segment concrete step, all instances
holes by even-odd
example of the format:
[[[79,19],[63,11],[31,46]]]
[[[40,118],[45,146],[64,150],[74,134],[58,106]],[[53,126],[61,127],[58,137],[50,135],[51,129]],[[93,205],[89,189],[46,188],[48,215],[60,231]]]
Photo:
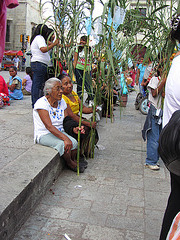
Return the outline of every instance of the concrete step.
[[[6,240],[13,239],[14,234],[19,230],[22,225],[27,219],[38,203],[42,197],[52,184],[58,177],[63,167],[63,162],[56,150],[43,146],[39,145],[35,145],[30,147],[28,151],[21,155],[14,161],[8,165],[1,171],[0,176],[1,181],[0,182],[1,193],[0,202],[0,240]]]

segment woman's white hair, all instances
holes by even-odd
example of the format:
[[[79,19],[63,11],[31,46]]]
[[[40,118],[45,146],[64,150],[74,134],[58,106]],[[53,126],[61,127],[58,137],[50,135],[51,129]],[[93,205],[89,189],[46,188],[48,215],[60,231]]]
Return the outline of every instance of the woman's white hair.
[[[48,93],[49,94],[52,90],[52,89],[57,82],[63,83],[60,81],[62,80],[57,79],[59,78],[53,77],[49,79],[45,82],[44,91],[43,89],[45,97]]]

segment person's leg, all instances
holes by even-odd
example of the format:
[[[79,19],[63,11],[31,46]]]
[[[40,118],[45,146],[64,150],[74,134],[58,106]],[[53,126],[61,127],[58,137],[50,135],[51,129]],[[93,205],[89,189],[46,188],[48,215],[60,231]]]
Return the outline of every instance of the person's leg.
[[[139,88],[140,92],[142,95],[143,96],[147,95],[146,94],[144,90],[144,87],[140,84],[142,83],[139,83]]]
[[[86,71],[85,78],[85,89],[88,95],[88,100],[93,100],[93,93],[92,80],[91,73],[87,72]]]
[[[174,174],[170,173],[171,179],[171,192],[169,197],[167,206],[165,212],[162,225],[160,236],[159,240],[165,240],[169,231],[173,220],[177,213],[180,212],[180,206],[179,202],[180,196],[180,176],[178,176]]]
[[[83,70],[75,69],[75,74],[77,85],[77,93],[80,98],[82,94],[82,84],[83,74]]]
[[[32,99],[32,107],[34,107],[35,102],[42,96],[43,88],[44,84],[47,79],[47,67],[46,65],[39,62],[31,62],[31,66],[33,74],[32,85],[31,93]]]
[[[146,164],[149,165],[156,165],[159,159],[158,146],[159,137],[161,126],[156,123],[154,118],[152,115],[152,128],[147,133],[147,153]]]
[[[69,167],[73,169],[74,168],[77,166],[76,162],[74,162],[71,158],[71,150],[69,153],[65,153],[64,150],[64,141],[55,136],[51,133],[41,136],[40,141],[39,139],[39,144],[46,146],[51,147],[55,149],[59,152],[59,155],[63,157],[63,158],[66,162]],[[65,133],[70,139],[71,140],[73,145],[72,150],[76,150],[77,146],[77,141],[71,137],[69,135]]]

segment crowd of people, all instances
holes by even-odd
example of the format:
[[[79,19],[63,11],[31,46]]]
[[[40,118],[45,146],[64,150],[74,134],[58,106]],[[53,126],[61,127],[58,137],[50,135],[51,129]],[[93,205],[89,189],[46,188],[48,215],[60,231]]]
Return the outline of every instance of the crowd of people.
[[[0,92],[7,95],[10,100],[19,100],[23,99],[23,95],[31,95],[32,99],[34,126],[34,142],[51,147],[56,149],[66,162],[67,167],[73,171],[77,172],[77,150],[78,132],[80,132],[81,145],[80,148],[80,161],[79,170],[82,174],[89,163],[85,160],[89,155],[90,133],[93,129],[95,145],[99,138],[96,128],[96,122],[90,121],[86,119],[82,119],[82,124],[79,128],[79,113],[81,104],[82,86],[83,75],[85,74],[85,88],[88,94],[88,101],[93,100],[93,90],[90,73],[91,71],[91,59],[94,53],[89,46],[86,71],[84,71],[85,57],[85,46],[87,43],[87,36],[81,37],[80,43],[75,51],[73,65],[75,72],[75,77],[77,84],[77,94],[73,89],[72,79],[62,68],[58,76],[49,78],[48,71],[48,66],[52,63],[51,52],[54,47],[59,45],[59,40],[55,38],[54,31],[45,25],[41,24],[36,27],[30,41],[32,57],[31,60],[31,67],[26,68],[26,75],[22,81],[18,76],[17,71],[17,66],[13,66],[9,68],[10,77],[7,85],[1,75],[0,78]],[[127,69],[122,69],[123,78],[127,82],[126,86],[129,91],[135,88],[135,84],[139,85],[139,92],[144,96],[148,95],[149,110],[146,119],[142,133],[143,140],[147,140],[147,156],[145,162],[145,166],[154,171],[161,169],[158,163],[159,158],[159,154],[170,172],[171,180],[171,192],[168,203],[163,222],[160,239],[163,240],[172,238],[166,238],[171,227],[173,220],[180,211],[180,206],[178,202],[178,197],[180,194],[180,169],[179,150],[180,116],[179,79],[180,51],[175,55],[167,77],[163,74],[165,67],[163,62],[153,62],[150,56],[148,59],[141,58],[136,66],[132,66]],[[180,15],[173,17],[172,24],[171,37],[173,41],[180,41]],[[82,111],[86,114],[93,113],[93,107],[88,107],[82,104]],[[113,88],[114,103],[119,98],[118,88]],[[106,94],[107,85],[103,84],[100,90]],[[165,98],[164,103],[164,107],[162,107],[162,97]],[[17,65],[18,60],[15,58],[14,64]],[[106,109],[108,103],[106,97]],[[121,84],[117,82],[116,87]]]

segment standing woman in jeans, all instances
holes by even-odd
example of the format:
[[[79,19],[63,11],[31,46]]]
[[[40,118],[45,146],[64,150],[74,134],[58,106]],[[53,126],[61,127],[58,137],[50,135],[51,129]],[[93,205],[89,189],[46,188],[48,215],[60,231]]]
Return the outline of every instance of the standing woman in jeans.
[[[31,66],[33,74],[32,85],[31,95],[32,97],[32,106],[33,108],[35,103],[41,96],[45,81],[48,79],[47,69],[48,71],[48,65],[50,62],[50,56],[48,52],[50,50],[60,42],[57,38],[54,42],[49,42],[47,43],[48,38],[51,37],[51,41],[54,37],[52,34],[53,30],[42,24],[39,24],[36,28],[33,35],[32,36],[30,42],[32,56],[31,61]]]

